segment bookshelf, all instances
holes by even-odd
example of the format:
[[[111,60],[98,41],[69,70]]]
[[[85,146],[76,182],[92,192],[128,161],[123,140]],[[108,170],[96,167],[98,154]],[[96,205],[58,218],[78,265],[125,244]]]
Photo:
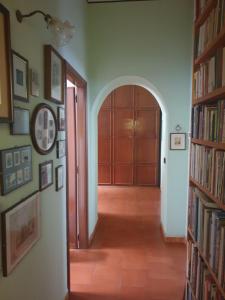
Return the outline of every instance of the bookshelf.
[[[225,300],[225,0],[195,0],[194,40],[193,75],[192,114],[192,130],[190,163],[189,197],[188,220],[187,247],[187,275],[185,300]]]

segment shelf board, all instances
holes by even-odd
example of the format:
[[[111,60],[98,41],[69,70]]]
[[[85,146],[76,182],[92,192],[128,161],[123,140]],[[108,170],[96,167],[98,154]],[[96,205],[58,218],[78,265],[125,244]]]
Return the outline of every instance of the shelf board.
[[[205,7],[202,11],[200,15],[195,22],[195,28],[197,29],[202,25],[209,15],[212,9],[215,5],[216,4],[214,0],[209,0]]]
[[[218,143],[210,141],[199,139],[191,139],[191,141],[192,143],[206,146],[219,150],[225,150],[225,143]]]
[[[192,295],[193,300],[197,300],[197,299],[194,293],[193,289],[191,285],[191,283],[189,279],[187,279],[187,282]]]
[[[224,26],[221,31],[220,33],[215,40],[213,40],[203,52],[194,62],[194,66],[196,67],[200,64],[202,63],[207,59],[209,59],[212,54],[215,53],[216,49],[220,47],[224,46],[225,42],[225,26]]]
[[[225,205],[221,203],[217,197],[216,197],[210,192],[206,189],[200,184],[197,181],[190,177],[190,182],[196,186],[197,187],[210,198],[213,202],[217,204],[218,208],[219,208],[225,211]]]
[[[200,248],[198,244],[194,239],[192,233],[190,229],[188,229],[188,232],[191,237],[192,237],[194,245],[196,246],[200,255],[208,269],[213,279],[216,284],[218,289],[223,297],[225,298],[225,292],[218,281],[218,280],[214,272],[209,264],[207,260],[203,254],[201,249]]]
[[[220,87],[222,88],[219,88],[208,94],[202,97],[197,99],[193,99],[193,105],[201,104],[203,103],[212,102],[216,100],[223,99],[221,98],[225,97],[225,87]]]

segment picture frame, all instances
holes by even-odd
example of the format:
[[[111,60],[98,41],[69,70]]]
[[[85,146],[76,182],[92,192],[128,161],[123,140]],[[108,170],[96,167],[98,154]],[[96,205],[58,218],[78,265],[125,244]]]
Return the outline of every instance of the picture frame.
[[[64,171],[63,165],[61,165],[55,168],[56,184],[56,191],[58,191],[62,189],[64,185],[63,183],[63,179]]]
[[[0,123],[8,123],[12,122],[13,118],[12,102],[12,59],[11,55],[10,24],[10,15],[8,9],[0,3],[0,63],[1,67],[0,78]]]
[[[41,103],[36,106],[32,115],[31,122],[31,137],[34,147],[39,154],[45,155],[51,152],[53,149],[55,145],[57,137],[57,123],[55,114],[52,108],[48,105],[44,103]]]
[[[64,104],[65,92],[65,62],[62,56],[50,45],[45,45],[44,48],[44,60],[46,69],[45,70],[45,76],[44,80],[45,86],[45,97],[48,101],[49,100],[58,104]]]
[[[170,150],[185,150],[186,148],[186,133],[170,133]]]
[[[57,141],[57,158],[61,158],[65,156],[66,154],[66,144],[65,140],[61,140]]]
[[[58,129],[60,131],[64,131],[65,129],[65,109],[61,107],[57,107],[57,113]]]
[[[28,75],[29,65],[28,60],[18,53],[13,50],[12,51],[12,60],[13,88],[13,99],[25,102],[29,102],[28,83]]]
[[[44,190],[53,184],[53,160],[49,160],[49,161],[44,162],[40,164],[39,165],[39,190],[42,191]]]
[[[32,248],[37,243],[40,238],[40,193],[37,191],[27,197],[5,211],[1,213],[2,247],[3,276],[6,277],[11,273],[25,256]]]
[[[10,126],[11,135],[29,135],[30,133],[30,111],[27,109],[26,109],[19,107],[14,106],[13,111],[13,121]]]
[[[0,177],[1,195],[5,195],[32,181],[32,148],[29,144],[28,146],[23,146],[0,150]]]
[[[40,81],[39,74],[36,70],[32,68],[32,70],[31,68],[29,72],[30,74],[30,81],[29,79],[30,85],[30,95],[34,97],[39,97],[40,95]]]

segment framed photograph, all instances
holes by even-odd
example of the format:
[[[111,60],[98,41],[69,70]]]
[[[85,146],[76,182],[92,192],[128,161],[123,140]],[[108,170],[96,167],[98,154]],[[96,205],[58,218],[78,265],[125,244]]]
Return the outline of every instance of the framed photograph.
[[[37,106],[32,114],[31,123],[31,136],[33,144],[37,152],[43,155],[47,154],[52,151],[55,145],[57,134],[56,119],[55,114],[53,110],[49,105],[42,103],[38,105]]]
[[[63,165],[59,165],[61,166],[56,167],[55,171],[56,181],[56,191],[58,191],[63,188]]]
[[[51,160],[40,164],[39,167],[39,185],[40,191],[44,190],[45,189],[51,185],[53,184],[53,161]]]
[[[65,140],[60,141],[62,140],[58,141],[57,142],[57,158],[61,158],[65,156],[66,152],[65,154],[66,150],[66,144]]]
[[[13,79],[13,96],[15,100],[21,100],[19,101],[29,102],[28,93],[28,60],[19,54],[14,51],[12,51]]]
[[[0,177],[1,195],[5,195],[13,191],[27,183],[32,182],[32,146],[23,146],[21,147],[17,147],[8,149],[0,150]]]
[[[34,69],[30,69],[30,94],[35,97],[38,97],[40,94],[40,84],[39,73]]]
[[[44,54],[45,68],[46,68],[44,73],[45,75],[45,98],[49,100],[59,104],[63,104],[64,102],[64,92],[65,86],[64,88],[65,74],[65,62],[63,58],[61,56],[53,47],[49,45],[45,45],[44,48]]]
[[[2,244],[3,277],[7,277],[13,270],[23,258],[31,249],[37,242],[40,238],[40,192],[35,192],[15,205],[11,207],[7,210],[1,213]]]
[[[12,105],[12,76],[11,72],[12,64],[11,50],[10,31],[10,17],[9,12],[0,2],[0,64],[1,68],[0,77],[0,123],[9,123],[13,120]]]
[[[170,150],[185,150],[186,148],[186,134],[184,133],[171,133],[170,136]]]
[[[58,129],[60,131],[64,131],[65,129],[65,109],[61,107],[58,107],[57,109],[57,113]]]
[[[11,134],[14,135],[29,135],[30,133],[30,114],[28,109],[26,109],[18,107],[14,107],[13,110],[13,122],[11,125]]]

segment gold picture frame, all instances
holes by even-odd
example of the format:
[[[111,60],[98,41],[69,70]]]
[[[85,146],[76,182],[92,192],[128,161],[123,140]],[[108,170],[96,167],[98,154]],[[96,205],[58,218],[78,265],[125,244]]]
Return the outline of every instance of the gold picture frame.
[[[12,122],[13,118],[12,105],[12,73],[11,65],[12,67],[11,56],[11,52],[10,29],[10,20],[9,11],[0,3],[0,70],[1,68],[0,77],[0,123],[8,123]]]

